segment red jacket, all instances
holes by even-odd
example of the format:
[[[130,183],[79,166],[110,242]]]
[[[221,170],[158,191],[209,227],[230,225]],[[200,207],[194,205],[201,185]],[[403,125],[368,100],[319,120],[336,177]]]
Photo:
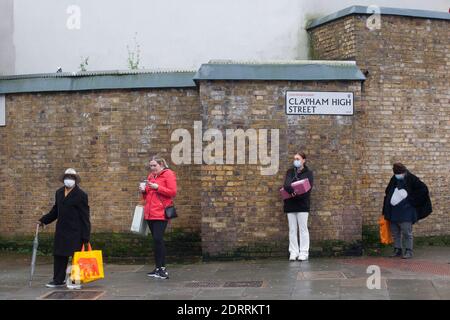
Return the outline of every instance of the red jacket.
[[[158,184],[158,189],[156,190],[147,185],[146,190],[143,194],[143,197],[145,201],[144,214],[145,220],[166,220],[165,217],[164,208],[173,204],[173,199],[176,195],[177,191],[176,175],[171,169],[164,169],[158,174],[150,174],[147,179],[149,183],[154,183]]]

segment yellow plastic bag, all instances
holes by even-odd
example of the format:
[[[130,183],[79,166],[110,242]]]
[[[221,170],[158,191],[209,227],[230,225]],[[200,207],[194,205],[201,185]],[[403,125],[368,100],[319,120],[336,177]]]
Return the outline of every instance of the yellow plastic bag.
[[[92,245],[88,244],[88,251],[85,252],[84,243],[80,252],[75,252],[72,264],[71,276],[71,280],[77,283],[86,283],[90,282],[104,278],[104,273],[102,255],[102,250],[92,250],[91,246]]]
[[[381,215],[381,217],[379,219],[380,235],[380,239],[382,244],[390,244],[394,242],[393,239],[392,234],[390,229],[390,225],[389,221],[385,219],[383,215]]]

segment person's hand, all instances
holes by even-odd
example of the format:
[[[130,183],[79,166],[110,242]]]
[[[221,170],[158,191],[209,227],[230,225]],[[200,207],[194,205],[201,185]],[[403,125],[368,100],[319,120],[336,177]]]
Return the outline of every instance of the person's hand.
[[[45,224],[40,221],[37,221],[37,224],[38,226],[43,228],[45,225]]]
[[[154,183],[150,183],[149,186],[153,189],[157,190],[158,188],[158,184]]]

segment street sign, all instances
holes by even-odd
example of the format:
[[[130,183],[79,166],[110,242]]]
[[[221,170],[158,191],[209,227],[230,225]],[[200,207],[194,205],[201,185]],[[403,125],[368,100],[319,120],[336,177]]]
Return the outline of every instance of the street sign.
[[[326,92],[304,91],[286,91],[285,102],[286,114],[291,115],[353,115],[353,92]]]

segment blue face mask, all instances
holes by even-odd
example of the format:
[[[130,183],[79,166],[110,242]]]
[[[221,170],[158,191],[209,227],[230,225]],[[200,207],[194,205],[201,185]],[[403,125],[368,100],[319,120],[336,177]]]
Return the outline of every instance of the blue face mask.
[[[302,165],[301,161],[299,160],[294,160],[293,164],[296,168],[300,168]]]
[[[396,179],[399,180],[403,180],[404,178],[404,174],[395,174]]]

